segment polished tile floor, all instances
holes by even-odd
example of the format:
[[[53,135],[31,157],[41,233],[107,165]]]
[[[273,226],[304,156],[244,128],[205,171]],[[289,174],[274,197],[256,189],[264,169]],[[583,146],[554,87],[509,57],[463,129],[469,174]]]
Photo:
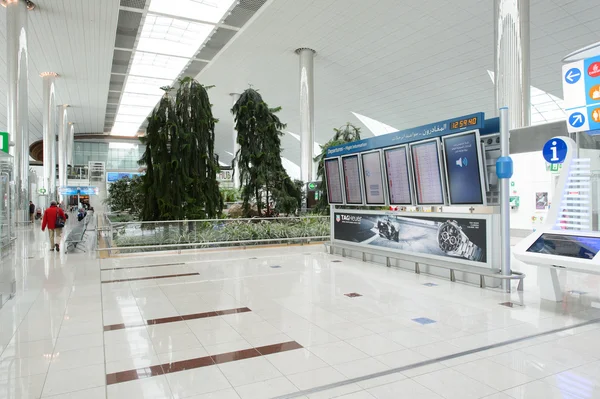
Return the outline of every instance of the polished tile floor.
[[[525,293],[504,294],[496,291],[325,254],[322,246],[312,246],[99,259],[94,254],[58,254],[48,250],[47,238],[37,228],[21,230],[13,253],[3,254],[4,267],[16,267],[18,294],[0,310],[0,398],[164,398],[231,399],[293,397],[310,398],[507,399],[600,398],[600,322],[483,350],[478,348],[573,325],[600,318],[600,277],[562,272],[561,279],[568,292],[561,304],[540,301],[535,268],[520,264],[513,267],[526,272]],[[512,301],[513,308],[499,304]],[[442,361],[426,361],[446,356]]]

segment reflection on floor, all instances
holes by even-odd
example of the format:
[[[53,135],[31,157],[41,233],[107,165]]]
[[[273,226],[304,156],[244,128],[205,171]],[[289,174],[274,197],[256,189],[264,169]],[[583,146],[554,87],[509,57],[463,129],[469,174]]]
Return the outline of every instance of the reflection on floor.
[[[550,330],[600,318],[600,277],[562,272],[561,279],[568,292],[561,304],[540,301],[535,268],[516,263],[514,268],[526,272],[525,293],[511,295],[423,275],[325,254],[322,246],[310,246],[103,259],[95,259],[95,254],[59,254],[49,251],[47,239],[37,228],[20,230],[15,252],[2,258],[16,268],[18,294],[0,310],[0,398],[180,398],[213,399],[290,397],[297,391],[302,398],[445,398],[449,399],[600,398],[600,324],[597,323],[486,350],[383,376],[344,383],[343,381]],[[307,390],[338,382],[338,386],[316,392]]]

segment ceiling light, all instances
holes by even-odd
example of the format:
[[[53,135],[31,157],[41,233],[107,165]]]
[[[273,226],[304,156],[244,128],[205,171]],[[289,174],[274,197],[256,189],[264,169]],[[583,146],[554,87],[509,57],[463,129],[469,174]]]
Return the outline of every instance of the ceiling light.
[[[123,123],[119,122],[114,124],[111,130],[111,135],[130,136],[132,137],[137,135],[141,123]]]
[[[149,12],[153,12],[197,20],[217,23],[235,2],[235,0],[152,0],[149,7]]]

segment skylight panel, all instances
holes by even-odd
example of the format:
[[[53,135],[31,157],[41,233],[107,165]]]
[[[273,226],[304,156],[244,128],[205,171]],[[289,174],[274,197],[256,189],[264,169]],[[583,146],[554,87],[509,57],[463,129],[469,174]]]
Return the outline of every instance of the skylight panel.
[[[115,122],[111,131],[111,135],[132,136],[137,135],[141,123],[128,123],[118,122],[120,123]]]
[[[376,120],[354,112],[351,112],[376,136],[381,135],[389,133],[397,132],[399,130],[396,128]]]
[[[149,12],[153,12],[197,20],[218,23],[236,0],[152,0],[149,7]]]
[[[132,93],[163,96],[164,92],[161,87],[167,86],[171,86],[172,82],[171,80],[158,79],[152,78],[133,76],[128,76],[123,92]]]
[[[190,58],[194,55],[200,46],[210,34],[215,26],[179,20],[169,17],[159,16],[148,14],[142,28],[142,30],[136,50]]]
[[[130,75],[164,79],[172,81],[176,78],[186,65],[189,60],[184,58],[155,54],[140,52],[136,51],[130,70]]]
[[[161,95],[144,95],[132,93],[123,93],[120,104],[123,105],[128,105],[141,106],[154,107],[161,97]]]

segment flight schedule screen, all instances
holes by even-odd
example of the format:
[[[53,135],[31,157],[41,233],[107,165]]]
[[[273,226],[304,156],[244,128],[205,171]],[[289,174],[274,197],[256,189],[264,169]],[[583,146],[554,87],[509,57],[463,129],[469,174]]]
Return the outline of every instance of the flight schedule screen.
[[[449,200],[452,205],[479,205],[484,203],[484,199],[483,188],[481,180],[481,166],[479,160],[479,140],[475,131],[455,136],[444,138],[444,150],[448,182]]]
[[[365,187],[365,191],[366,203],[372,205],[381,205],[385,204],[385,198],[383,188],[383,176],[381,164],[380,152],[373,152],[367,153],[361,155],[362,160],[363,172]]]
[[[417,198],[417,203],[421,205],[439,205],[444,204],[442,178],[440,170],[440,162],[438,142],[436,140],[413,145],[411,147],[412,160],[414,169],[415,183]]]
[[[358,155],[354,155],[342,158],[343,170],[346,198],[346,204],[362,204],[362,195],[360,179]]]
[[[410,205],[412,202],[410,184],[410,180],[408,164],[407,147],[406,146],[383,151],[386,164],[386,175],[390,205]]]
[[[329,203],[334,204],[343,204],[342,186],[340,174],[340,168],[339,161],[336,157],[336,159],[330,159],[325,161],[325,167],[327,186],[328,197]]]

